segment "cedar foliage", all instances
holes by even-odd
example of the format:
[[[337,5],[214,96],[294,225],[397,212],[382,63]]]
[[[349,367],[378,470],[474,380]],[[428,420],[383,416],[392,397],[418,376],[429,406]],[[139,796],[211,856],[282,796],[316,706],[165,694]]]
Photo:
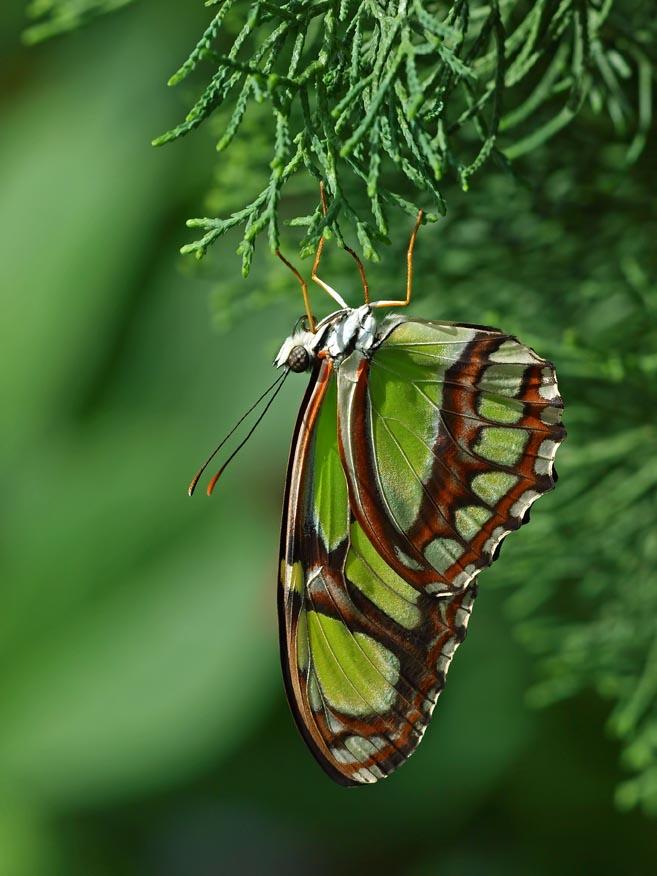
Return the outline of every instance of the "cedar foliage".
[[[611,703],[608,730],[622,742],[623,762],[631,776],[618,788],[617,803],[657,814],[657,434],[652,412],[657,408],[657,219],[649,197],[654,184],[652,118],[656,28],[649,5],[627,0],[560,0],[437,3],[417,0],[403,3],[295,0],[282,4],[210,0],[210,25],[170,83],[195,75],[199,96],[183,122],[154,142],[174,141],[209,121],[221,151],[230,149],[235,157],[216,166],[216,193],[208,202],[232,213],[189,221],[204,234],[183,249],[200,256],[227,231],[240,228],[244,274],[249,273],[257,235],[267,233],[271,249],[279,246],[282,218],[304,229],[299,251],[308,254],[322,233],[343,240],[354,232],[366,257],[377,258],[377,245],[390,239],[401,254],[400,218],[424,206],[433,221],[455,204],[440,225],[438,265],[431,248],[418,247],[417,275],[437,282],[418,284],[417,294],[448,301],[446,317],[496,324],[517,332],[558,363],[570,435],[558,459],[561,482],[552,499],[552,514],[538,512],[504,562],[486,577],[510,588],[509,606],[519,636],[539,660],[542,679],[529,694],[537,706],[592,688]],[[61,31],[130,0],[52,0],[31,5],[42,19],[27,32],[31,41]],[[280,269],[273,265],[250,292],[219,285],[218,317],[224,325],[270,303],[281,286]],[[315,180],[322,178],[332,194],[327,218],[315,206]],[[339,267],[344,284],[354,286],[349,267]],[[536,561],[549,545],[549,559],[537,570]],[[246,188],[260,187],[245,205]]]
[[[307,228],[300,251],[308,256],[327,227],[343,242],[340,219],[354,227],[365,257],[377,259],[377,243],[389,241],[390,209],[400,208],[413,216],[421,203],[430,222],[447,212],[442,184],[446,175],[454,175],[464,189],[489,158],[503,164],[533,150],[569,123],[587,98],[606,110],[619,128],[634,113],[623,83],[637,72],[640,92],[636,140],[630,152],[638,153],[650,120],[650,66],[643,40],[627,33],[626,19],[611,0],[536,0],[493,0],[489,3],[460,0],[453,2],[357,0],[293,0],[278,5],[264,0],[207,0],[213,14],[205,32],[168,83],[176,86],[195,73],[204,84],[183,122],[153,141],[161,146],[188,134],[227,108],[216,149],[221,152],[234,144],[248,110],[255,104],[266,104],[271,141],[268,180],[257,196],[227,217],[199,217],[187,223],[204,234],[182,250],[203,257],[209,246],[237,225],[244,230],[240,249],[245,277],[249,271],[257,236],[266,232],[272,252],[280,245],[280,197],[292,177],[302,172],[324,180],[332,198],[327,217],[318,209],[290,220]],[[130,0],[35,0],[32,13],[46,13],[46,21],[27,31],[32,40],[69,27]]]

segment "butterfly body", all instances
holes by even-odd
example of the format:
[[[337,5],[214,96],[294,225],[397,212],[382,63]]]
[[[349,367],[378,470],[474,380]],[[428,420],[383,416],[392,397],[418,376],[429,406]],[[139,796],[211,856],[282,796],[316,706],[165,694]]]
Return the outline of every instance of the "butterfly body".
[[[314,332],[299,330],[286,339],[274,364],[312,373],[294,433],[284,503],[278,599],[282,665],[289,702],[298,727],[316,759],[331,777],[345,786],[371,783],[390,774],[414,752],[427,726],[454,652],[464,637],[475,596],[477,573],[493,561],[502,539],[521,524],[531,503],[553,486],[553,458],[565,433],[560,421],[562,405],[552,365],[513,337],[491,328],[388,316],[378,326],[369,306],[338,311],[319,323]]]
[[[274,361],[275,367],[282,367],[289,364],[289,360],[292,350],[303,348],[308,355],[308,364],[320,358],[331,360],[334,365],[339,365],[351,351],[357,350],[365,355],[371,351],[376,341],[376,321],[369,306],[365,305],[358,308],[346,308],[329,315],[316,326],[315,333],[303,329],[297,330],[284,342]]]

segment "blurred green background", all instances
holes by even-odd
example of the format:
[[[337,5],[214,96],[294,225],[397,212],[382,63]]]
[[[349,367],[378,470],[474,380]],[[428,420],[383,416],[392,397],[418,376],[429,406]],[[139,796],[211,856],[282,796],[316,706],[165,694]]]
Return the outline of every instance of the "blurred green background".
[[[601,121],[586,118],[532,157],[518,182],[491,172],[466,195],[453,190],[445,226],[424,229],[418,247],[418,312],[427,317],[502,324],[558,363],[571,433],[562,453],[559,488],[536,507],[532,524],[511,539],[498,566],[485,575],[467,644],[459,653],[427,737],[417,755],[390,781],[360,791],[335,788],[309,757],[289,716],[279,672],[275,604],[278,527],[288,444],[304,380],[289,380],[276,406],[212,498],[187,499],[186,484],[202,457],[271,379],[269,361],[301,308],[296,288],[263,248],[246,283],[228,238],[200,271],[177,256],[187,215],[200,215],[211,173],[212,141],[202,135],[156,152],[148,142],[181,116],[181,97],[163,86],[207,20],[201,5],[149,0],[78,33],[30,51],[19,46],[25,6],[20,0],[5,0],[0,13],[0,181],[2,480],[0,655],[0,874],[135,874],[298,873],[512,874],[653,873],[657,852],[654,751],[657,746],[655,472],[656,332],[654,169],[649,154],[631,169]],[[257,187],[258,128],[218,166],[209,208],[225,213]],[[372,274],[374,284],[401,275],[407,223],[402,219],[392,251]],[[358,287],[346,255],[333,252],[325,270],[348,294]],[[314,198],[301,184],[293,197]]]

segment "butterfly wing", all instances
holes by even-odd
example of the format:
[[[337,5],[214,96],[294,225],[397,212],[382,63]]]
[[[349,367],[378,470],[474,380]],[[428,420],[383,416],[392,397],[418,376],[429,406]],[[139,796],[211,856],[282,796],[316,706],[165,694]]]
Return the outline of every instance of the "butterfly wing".
[[[565,432],[561,422],[562,403],[553,366],[515,338],[489,327],[427,322],[396,317],[387,319],[382,325],[379,344],[370,359],[354,353],[339,368],[340,445],[345,462],[352,512],[369,540],[394,571],[415,588],[428,593],[455,593],[468,586],[480,570],[494,561],[502,538],[520,526],[532,502],[554,486],[553,459]]]
[[[475,594],[474,586],[440,599],[411,586],[383,559],[350,509],[348,485],[338,447],[338,386],[332,363],[325,359],[314,372],[297,422],[289,466],[284,509],[278,606],[282,663],[288,699],[299,730],[319,763],[334,780],[347,786],[373,782],[391,773],[414,751],[425,730],[453,654],[464,635]]]

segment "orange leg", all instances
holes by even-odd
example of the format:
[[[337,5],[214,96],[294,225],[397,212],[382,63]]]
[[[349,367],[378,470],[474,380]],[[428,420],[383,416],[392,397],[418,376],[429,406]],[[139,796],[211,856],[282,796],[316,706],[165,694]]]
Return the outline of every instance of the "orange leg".
[[[393,307],[403,307],[408,305],[411,299],[413,282],[413,258],[415,245],[418,232],[423,218],[424,212],[420,208],[409,242],[407,253],[407,271],[406,294],[405,299],[399,300],[383,300],[371,303],[372,308]]]
[[[322,255],[325,241],[323,235],[320,239],[316,253],[311,276],[314,281],[328,292],[341,306],[346,307],[346,304],[336,291],[317,276],[317,272]],[[355,261],[357,265],[363,288],[365,304],[369,304],[369,289],[364,267],[361,260],[353,249],[345,245],[344,248],[352,257]],[[327,211],[327,204],[324,183],[320,180],[320,197],[323,214],[326,215]]]
[[[322,288],[338,303],[341,308],[346,309],[348,306],[338,292],[318,277],[317,272],[321,259],[324,247],[325,240],[322,234],[319,241],[311,273],[311,279]],[[320,197],[323,212],[326,216],[327,208],[323,182],[320,182]]]
[[[279,250],[276,250],[276,255],[289,269],[295,276],[301,286],[305,309],[309,325],[309,330],[314,333],[316,330],[316,321],[311,308],[308,289],[308,285],[299,272]]]
[[[345,245],[344,249],[349,253],[356,262],[362,283],[364,296],[364,303],[369,305],[370,301],[368,281],[367,280],[364,267],[362,262],[356,253],[353,249]]]
[[[316,329],[316,321],[312,311],[307,284],[299,272],[286,257],[282,254],[280,250],[276,250],[276,255],[288,268],[294,275],[301,286],[305,309],[310,329],[314,333]],[[319,241],[316,252],[311,273],[311,279],[322,288],[345,310],[349,307],[339,293],[318,277],[317,273],[323,252],[325,241],[323,235]],[[345,249],[356,262],[364,292],[364,300],[366,304],[370,304],[369,288],[363,263],[353,249],[345,245]],[[321,205],[325,216],[327,212],[327,205],[324,184],[320,181],[320,193]],[[384,301],[372,306],[385,306]],[[418,220],[418,226],[421,218],[421,214]],[[414,237],[412,243],[414,246]]]

